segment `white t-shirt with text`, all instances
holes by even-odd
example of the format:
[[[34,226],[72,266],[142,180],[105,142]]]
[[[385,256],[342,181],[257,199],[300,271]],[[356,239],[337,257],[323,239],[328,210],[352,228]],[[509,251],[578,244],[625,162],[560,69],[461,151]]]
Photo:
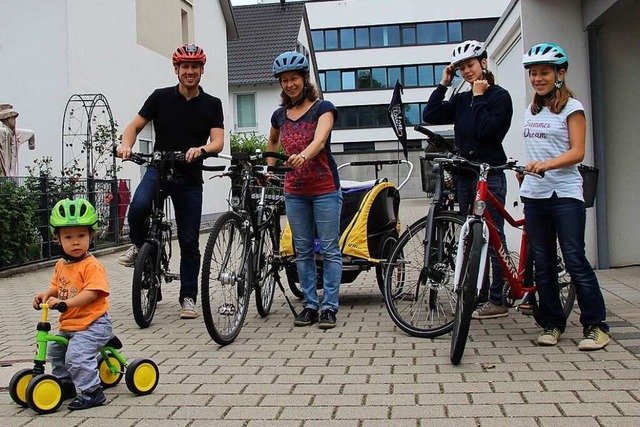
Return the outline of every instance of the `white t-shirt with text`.
[[[527,162],[534,160],[545,161],[559,156],[570,149],[567,117],[577,111],[584,111],[582,104],[574,98],[570,98],[564,109],[558,114],[552,113],[546,106],[536,115],[531,114],[531,104],[525,109],[523,134],[526,147]],[[584,201],[582,188],[583,182],[576,164],[569,167],[547,171],[542,179],[526,175],[520,190],[520,196],[535,199],[542,199],[551,198],[554,192],[561,198],[573,198]]]

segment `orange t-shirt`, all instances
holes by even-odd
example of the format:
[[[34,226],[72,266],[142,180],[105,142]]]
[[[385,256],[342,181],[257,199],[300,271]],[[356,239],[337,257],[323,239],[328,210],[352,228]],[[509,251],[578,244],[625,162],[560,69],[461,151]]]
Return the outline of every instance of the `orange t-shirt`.
[[[84,290],[98,291],[98,298],[89,304],[84,306],[70,308],[59,316],[59,330],[71,332],[86,330],[94,321],[107,312],[109,305],[107,298],[109,294],[109,286],[105,268],[92,254],[80,261],[70,262],[61,259],[56,263],[50,287],[58,292],[58,299],[63,300],[69,299],[74,297]]]

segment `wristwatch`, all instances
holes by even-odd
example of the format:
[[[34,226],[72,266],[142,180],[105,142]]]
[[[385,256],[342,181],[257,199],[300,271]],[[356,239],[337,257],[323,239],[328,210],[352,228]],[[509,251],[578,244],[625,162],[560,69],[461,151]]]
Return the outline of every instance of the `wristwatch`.
[[[306,163],[307,157],[304,153],[300,153],[299,155]]]
[[[204,148],[200,148],[200,152],[202,156],[203,154],[203,156],[207,154],[207,152]]]

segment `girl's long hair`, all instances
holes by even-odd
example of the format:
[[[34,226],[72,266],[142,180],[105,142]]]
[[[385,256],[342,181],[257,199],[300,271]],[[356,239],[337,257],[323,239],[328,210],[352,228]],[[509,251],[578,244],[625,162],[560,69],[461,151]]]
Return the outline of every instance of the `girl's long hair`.
[[[552,113],[559,114],[565,107],[568,102],[569,98],[575,98],[574,93],[567,87],[566,78],[561,88],[557,89],[548,101],[547,105]],[[531,105],[531,112],[534,116],[539,113],[545,105],[544,102],[545,98],[535,93],[534,94],[533,101]]]
[[[309,81],[309,72],[300,72],[300,75],[304,78],[305,84],[305,88],[303,91],[303,97],[312,102],[318,99],[319,97],[318,91],[314,84]],[[280,94],[281,100],[280,106],[287,107],[294,104],[294,100],[289,97],[283,89]],[[278,78],[278,82],[280,81]]]

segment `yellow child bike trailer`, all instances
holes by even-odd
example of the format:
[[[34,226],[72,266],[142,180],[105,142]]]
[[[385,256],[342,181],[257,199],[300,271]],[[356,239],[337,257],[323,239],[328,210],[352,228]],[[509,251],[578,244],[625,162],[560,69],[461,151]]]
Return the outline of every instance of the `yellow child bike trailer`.
[[[367,181],[358,181],[340,180],[343,202],[340,217],[340,245],[343,261],[343,266],[341,283],[352,283],[361,272],[375,268],[378,285],[382,292],[384,284],[384,270],[386,259],[397,241],[400,227],[398,216],[400,201],[400,189],[408,180],[413,169],[412,163],[405,160],[376,160],[345,163],[339,166],[338,170],[351,166],[376,166],[376,179]],[[288,222],[284,228],[280,244],[280,254],[284,261],[286,274],[290,289],[299,298],[303,297],[299,282],[295,261],[295,252],[290,228]],[[407,172],[406,177],[398,187],[386,178],[378,178],[379,173],[384,165],[393,165],[402,166]],[[316,245],[316,282],[318,289],[322,288],[323,264],[319,245]]]

